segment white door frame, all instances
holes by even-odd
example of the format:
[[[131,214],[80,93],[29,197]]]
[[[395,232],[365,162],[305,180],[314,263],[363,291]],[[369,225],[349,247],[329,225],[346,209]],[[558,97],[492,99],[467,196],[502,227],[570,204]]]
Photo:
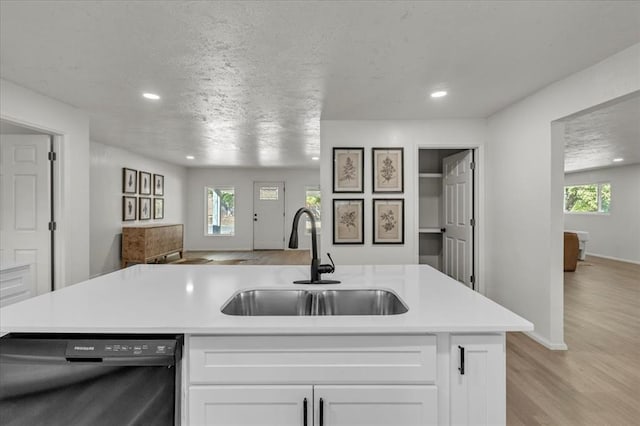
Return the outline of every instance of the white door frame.
[[[54,219],[56,223],[55,239],[53,239],[52,250],[51,276],[54,283],[54,291],[64,287],[66,272],[66,255],[65,246],[66,240],[65,229],[66,229],[63,212],[63,196],[62,191],[63,173],[65,161],[63,146],[64,146],[64,133],[35,123],[29,123],[0,114],[0,119],[14,125],[33,130],[37,132],[47,134],[52,137],[52,146],[53,150],[56,154],[56,161],[53,162],[53,170],[51,175],[53,182],[50,188],[50,193]]]
[[[484,213],[485,209],[484,202],[485,180],[484,166],[485,162],[485,147],[480,144],[452,144],[448,145],[436,144],[432,145],[426,144],[417,144],[414,153],[414,169],[416,172],[414,178],[414,188],[419,188],[419,150],[424,149],[468,149],[473,150],[475,167],[473,192],[474,192],[473,206],[474,210],[475,224],[473,235],[474,242],[473,251],[474,251],[473,260],[475,280],[475,290],[484,295],[486,291],[484,283],[485,271],[485,217]],[[419,244],[416,242],[419,237],[419,220],[416,220],[414,233],[416,240],[414,258],[415,264],[419,263]],[[415,201],[414,214],[417,219],[419,216],[419,203]],[[417,201],[418,194],[416,190],[416,199]]]

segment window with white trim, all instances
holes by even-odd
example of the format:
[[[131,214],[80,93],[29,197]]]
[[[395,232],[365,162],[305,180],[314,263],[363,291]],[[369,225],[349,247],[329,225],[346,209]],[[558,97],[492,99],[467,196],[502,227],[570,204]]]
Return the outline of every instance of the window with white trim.
[[[611,185],[608,183],[597,183],[576,185],[564,186],[564,213],[609,213],[611,204]]]
[[[317,234],[320,234],[321,228],[321,194],[319,186],[315,185],[316,186],[307,186],[305,189],[305,207],[313,213],[316,225]],[[307,219],[306,222],[306,233],[309,234],[311,233],[311,221]]]
[[[235,191],[233,187],[205,187],[205,235],[218,236],[233,236],[235,232]]]

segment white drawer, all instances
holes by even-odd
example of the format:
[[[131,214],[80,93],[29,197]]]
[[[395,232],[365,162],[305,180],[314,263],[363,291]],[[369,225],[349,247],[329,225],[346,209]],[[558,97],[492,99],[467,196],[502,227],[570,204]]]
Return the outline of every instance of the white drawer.
[[[431,335],[389,336],[385,335],[329,336],[198,336],[189,338],[189,379],[192,384],[370,384],[436,383],[436,337]]]

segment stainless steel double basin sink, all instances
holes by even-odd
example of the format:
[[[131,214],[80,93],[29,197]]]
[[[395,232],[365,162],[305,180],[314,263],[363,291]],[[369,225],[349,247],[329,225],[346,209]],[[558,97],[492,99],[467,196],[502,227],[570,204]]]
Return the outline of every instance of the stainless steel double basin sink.
[[[237,292],[221,309],[222,313],[229,315],[248,316],[320,316],[343,315],[394,315],[408,312],[408,307],[397,295],[390,291],[381,289],[352,289],[330,290],[299,290],[277,289],[255,289]]]

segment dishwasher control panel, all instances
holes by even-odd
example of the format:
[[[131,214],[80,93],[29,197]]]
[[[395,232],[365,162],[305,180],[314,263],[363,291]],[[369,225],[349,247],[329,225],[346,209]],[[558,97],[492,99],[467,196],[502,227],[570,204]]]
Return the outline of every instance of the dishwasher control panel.
[[[68,340],[65,355],[71,358],[95,358],[134,357],[173,356],[175,352],[175,348],[176,344],[175,340],[137,340],[116,339],[112,340]]]

